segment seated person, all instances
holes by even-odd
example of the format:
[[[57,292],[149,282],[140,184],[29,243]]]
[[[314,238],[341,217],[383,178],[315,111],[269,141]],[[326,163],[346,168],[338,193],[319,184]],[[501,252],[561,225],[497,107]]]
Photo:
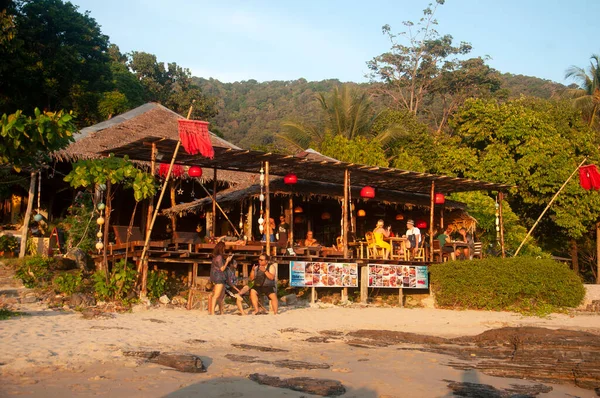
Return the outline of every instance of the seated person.
[[[461,249],[457,248],[456,256],[460,259],[470,259],[474,249],[474,239],[471,233],[467,232],[466,228],[462,227],[459,231],[459,236],[458,240],[467,243],[467,247]]]
[[[317,240],[313,238],[313,233],[312,231],[308,231],[306,235],[306,239],[304,240],[303,245],[308,247],[315,246],[320,246]]]
[[[451,233],[453,232],[453,228],[450,226],[448,226],[445,231],[444,231],[435,238],[440,242],[440,246],[442,253],[446,253],[451,256],[452,259],[455,259],[455,257],[453,249],[451,246],[445,246],[446,242],[450,242],[451,240]]]
[[[226,235],[217,238],[217,242],[223,242],[227,245],[245,245],[245,240],[241,239],[240,238],[240,237]]]
[[[259,294],[263,294],[267,295],[272,305],[274,314],[277,314],[278,308],[278,299],[276,294],[275,267],[273,264],[269,264],[269,256],[263,252],[259,257],[259,264],[253,266],[252,270],[249,277],[249,280],[254,281],[254,285],[250,292],[250,298],[256,315],[260,313],[259,308]]]
[[[226,281],[225,290],[225,294],[231,297],[236,299],[236,303],[237,307],[240,312],[240,315],[247,315],[243,308],[243,300],[242,296],[250,291],[248,286],[243,286],[240,290],[237,286],[238,279],[235,274],[237,267],[237,262],[234,259],[225,270]]]
[[[414,221],[409,219],[407,222],[407,233],[402,237],[405,237],[409,240],[406,242],[406,246],[409,251],[411,259],[415,255],[417,250],[420,246],[421,242],[421,236],[420,229],[414,226]]]
[[[373,231],[373,235],[375,240],[374,244],[384,249],[384,253],[383,258],[388,260],[391,250],[391,245],[383,240],[384,236],[389,237],[390,236],[391,226],[388,226],[388,229],[384,228],[384,221],[381,219],[377,221],[376,226]]]

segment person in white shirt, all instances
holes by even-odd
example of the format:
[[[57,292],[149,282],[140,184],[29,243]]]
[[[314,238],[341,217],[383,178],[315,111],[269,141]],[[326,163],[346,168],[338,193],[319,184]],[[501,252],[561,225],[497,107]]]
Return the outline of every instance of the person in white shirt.
[[[416,254],[416,250],[420,247],[421,243],[421,234],[419,228],[415,227],[413,220],[407,220],[407,231],[405,237],[408,239],[407,246],[411,254],[411,259]]]

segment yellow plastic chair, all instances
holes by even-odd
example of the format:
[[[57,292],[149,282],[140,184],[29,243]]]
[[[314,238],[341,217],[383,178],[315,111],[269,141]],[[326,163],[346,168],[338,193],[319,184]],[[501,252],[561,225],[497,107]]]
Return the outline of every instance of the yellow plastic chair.
[[[384,249],[379,246],[376,244],[373,232],[370,231],[365,234],[365,238],[367,243],[367,257],[375,259],[380,257],[383,258],[384,254]]]

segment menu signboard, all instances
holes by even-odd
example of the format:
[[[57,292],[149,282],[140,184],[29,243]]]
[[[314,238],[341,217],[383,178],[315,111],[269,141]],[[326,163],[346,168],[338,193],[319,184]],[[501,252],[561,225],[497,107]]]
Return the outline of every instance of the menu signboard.
[[[386,288],[428,288],[428,270],[427,266],[402,265],[392,265],[370,264],[368,265],[369,287]]]
[[[296,287],[358,287],[358,267],[356,263],[336,263],[312,262],[290,261],[290,285]]]

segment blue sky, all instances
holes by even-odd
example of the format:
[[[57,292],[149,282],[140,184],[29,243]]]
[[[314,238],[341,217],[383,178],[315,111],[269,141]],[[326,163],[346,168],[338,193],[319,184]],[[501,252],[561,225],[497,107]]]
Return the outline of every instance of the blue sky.
[[[72,0],[81,12],[89,10],[113,43],[117,44],[122,52],[143,51],[157,55],[159,61],[174,62],[191,70],[193,75],[228,82],[252,79],[260,81],[306,79],[310,81],[336,78],[342,81],[364,82],[368,60],[390,49],[390,42],[380,31],[384,24],[390,24],[393,32],[402,32],[402,21],[418,21],[429,1],[413,0],[347,1],[329,0],[275,1],[135,0]],[[600,0],[449,0],[436,11],[439,33],[453,35],[456,44],[463,40],[473,45],[472,56],[490,56],[489,65],[502,72],[534,76],[563,83],[565,70],[572,65],[587,67],[591,54],[600,52]]]

